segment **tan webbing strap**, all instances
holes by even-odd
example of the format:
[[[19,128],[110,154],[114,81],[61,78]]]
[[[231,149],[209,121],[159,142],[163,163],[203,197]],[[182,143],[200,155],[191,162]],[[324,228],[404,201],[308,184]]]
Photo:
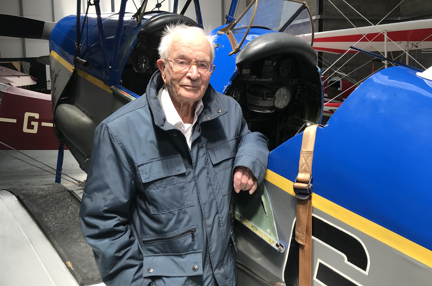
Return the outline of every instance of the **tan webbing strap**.
[[[296,224],[295,235],[296,241],[300,244],[299,255],[299,286],[311,286],[311,271],[312,263],[311,259],[312,249],[312,200],[311,202],[312,192],[309,196],[306,192],[311,191],[312,165],[315,142],[316,132],[318,125],[314,125],[307,127],[304,131],[299,164],[299,172],[295,183],[293,186],[297,195],[296,218]],[[305,190],[305,193],[299,193],[299,190]]]
[[[315,142],[316,132],[318,125],[313,125],[306,128],[303,134],[303,138],[300,156],[299,167],[299,171],[296,182],[296,188],[306,189],[308,183],[311,177],[312,169],[312,164],[313,154]]]
[[[310,286],[311,282],[312,272],[311,274],[312,260],[311,258],[312,254],[312,209],[311,196],[306,200],[297,199],[297,213],[296,236],[296,241],[299,242],[299,286]],[[298,232],[297,228],[299,225],[299,223],[302,224],[304,228],[303,233]],[[300,218],[301,223],[299,221],[299,216]]]

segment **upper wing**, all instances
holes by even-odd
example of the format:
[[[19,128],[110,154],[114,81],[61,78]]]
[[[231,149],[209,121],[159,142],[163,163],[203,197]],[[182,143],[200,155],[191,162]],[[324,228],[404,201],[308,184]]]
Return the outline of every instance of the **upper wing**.
[[[344,53],[352,46],[368,51],[395,51],[432,48],[432,18],[425,20],[420,20],[389,24],[346,29],[322,32],[315,32],[313,48],[318,51],[334,53]],[[385,41],[385,32],[387,35],[387,41]],[[354,50],[349,52],[355,52]]]

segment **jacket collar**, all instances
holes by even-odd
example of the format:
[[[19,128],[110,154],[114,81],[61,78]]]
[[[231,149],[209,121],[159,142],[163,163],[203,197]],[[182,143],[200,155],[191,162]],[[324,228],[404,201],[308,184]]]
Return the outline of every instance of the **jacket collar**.
[[[163,111],[157,96],[159,90],[164,84],[160,71],[156,71],[151,78],[147,87],[146,91],[146,95],[150,110],[152,114],[155,125],[156,125],[165,130],[173,129],[172,128],[171,124],[168,124],[166,117]],[[224,114],[228,112],[227,111],[219,97],[220,96],[213,88],[210,83],[202,99],[204,106],[204,108],[199,117],[197,122],[201,123],[215,119]]]

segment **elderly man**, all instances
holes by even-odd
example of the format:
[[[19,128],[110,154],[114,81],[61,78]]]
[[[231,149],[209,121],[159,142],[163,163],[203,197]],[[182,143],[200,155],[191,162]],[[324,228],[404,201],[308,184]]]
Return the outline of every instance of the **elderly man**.
[[[145,95],[125,106],[102,122],[96,130],[89,174],[83,197],[80,217],[84,236],[93,249],[102,278],[107,285],[216,285],[223,286],[236,284],[235,248],[232,221],[233,215],[232,190],[253,193],[264,177],[268,157],[267,140],[261,133],[250,133],[239,106],[232,98],[218,93],[209,85],[210,77],[215,69],[212,39],[207,37],[202,29],[178,25],[167,28],[159,46],[160,58],[157,63],[160,70],[154,74],[148,85]]]

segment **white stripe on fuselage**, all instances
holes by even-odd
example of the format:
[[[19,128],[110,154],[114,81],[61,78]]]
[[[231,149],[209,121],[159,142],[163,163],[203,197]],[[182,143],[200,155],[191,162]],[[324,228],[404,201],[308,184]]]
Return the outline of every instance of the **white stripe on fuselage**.
[[[0,118],[0,122],[11,123],[16,123],[17,121],[16,119],[2,118]]]

